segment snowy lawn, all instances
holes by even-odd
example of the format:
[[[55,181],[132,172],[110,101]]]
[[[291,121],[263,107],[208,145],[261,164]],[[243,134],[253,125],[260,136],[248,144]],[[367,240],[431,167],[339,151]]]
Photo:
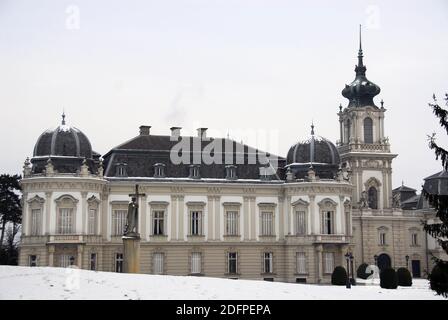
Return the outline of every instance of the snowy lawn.
[[[301,284],[243,280],[232,280],[202,277],[166,276],[135,274],[124,274],[71,269],[43,267],[30,267],[0,266],[0,299],[165,299],[190,300],[203,299],[232,300],[248,299],[283,300],[292,299],[297,300],[332,299],[386,300],[401,299],[405,300],[426,299],[444,299],[430,290],[428,280],[415,279],[412,287],[400,287],[396,290],[381,289],[378,285],[360,285],[347,289],[343,286]]]

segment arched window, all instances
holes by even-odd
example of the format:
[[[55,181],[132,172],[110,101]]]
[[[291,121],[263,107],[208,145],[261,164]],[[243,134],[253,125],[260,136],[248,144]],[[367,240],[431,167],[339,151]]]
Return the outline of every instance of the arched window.
[[[369,208],[374,209],[378,209],[378,202],[377,189],[374,187],[370,187],[368,190],[368,202]]]
[[[367,117],[367,118],[364,119],[364,143],[371,144],[373,143],[373,123],[372,119]]]
[[[345,127],[345,142],[348,143],[350,142],[351,130],[351,123],[350,119],[347,119]]]

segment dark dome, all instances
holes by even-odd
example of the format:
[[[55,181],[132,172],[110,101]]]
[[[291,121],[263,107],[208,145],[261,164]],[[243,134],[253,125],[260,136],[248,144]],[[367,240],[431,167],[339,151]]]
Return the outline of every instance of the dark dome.
[[[85,134],[78,129],[74,127],[66,125],[65,120],[65,115],[62,115],[62,124],[53,130],[48,130],[42,133],[35,144],[32,161],[33,166],[32,173],[43,173],[49,160],[51,160],[55,170],[60,173],[75,173],[79,171],[80,167],[85,159],[91,173],[97,172],[100,155],[92,150],[91,143]]]
[[[41,134],[36,143],[33,154],[34,157],[43,156],[67,156],[87,158],[92,158],[92,149],[90,141],[85,134],[75,127],[71,127],[65,124],[65,120],[63,123],[54,130],[48,130]]]
[[[314,126],[312,126],[311,138],[293,145],[289,150],[287,156],[287,167],[291,168],[292,172],[295,173],[297,178],[303,178],[306,174],[309,168],[312,166],[319,177],[333,179],[340,165],[340,159],[338,151],[335,145],[329,140],[319,136],[314,136]]]
[[[370,81],[364,76],[357,76],[353,82],[349,85],[346,85],[342,91],[342,95],[349,100],[349,107],[377,106],[374,103],[373,98],[380,93],[380,87]]]
[[[313,137],[305,141],[298,143],[291,147],[287,155],[287,164],[328,164],[339,165],[340,161],[339,154],[336,147],[333,143],[326,139],[322,137],[318,136],[313,136]]]

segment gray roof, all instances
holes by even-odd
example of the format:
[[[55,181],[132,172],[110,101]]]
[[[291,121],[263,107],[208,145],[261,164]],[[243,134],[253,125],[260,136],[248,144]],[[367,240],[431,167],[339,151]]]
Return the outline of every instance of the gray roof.
[[[193,152],[193,146],[199,146],[198,150],[207,150],[213,146],[219,146],[212,151],[208,152],[213,158],[219,160],[210,163],[199,156],[200,177],[205,178],[226,179],[226,166],[232,164],[236,166],[236,172],[238,179],[260,179],[260,169],[263,165],[258,161],[257,152],[263,152],[244,144],[242,144],[230,139],[220,138],[210,138],[203,140],[198,137],[184,136],[179,137],[179,141],[166,135],[151,135],[140,135],[114,148],[104,155],[105,175],[109,177],[117,177],[116,167],[124,163],[126,167],[127,177],[154,177],[155,170],[154,165],[159,163],[165,165],[165,176],[168,178],[188,178],[190,171],[190,167],[194,162],[194,157],[201,154]],[[181,150],[186,157],[186,163],[174,164],[170,157],[173,148],[182,140],[188,148]],[[284,158],[267,154],[269,156],[278,158],[278,166],[282,168],[285,164]],[[273,176],[272,179],[277,179],[283,176],[282,169],[277,169],[277,176]],[[248,162],[251,157],[256,160],[253,163]],[[245,163],[239,163],[240,158]],[[228,159],[232,159],[230,164]]]

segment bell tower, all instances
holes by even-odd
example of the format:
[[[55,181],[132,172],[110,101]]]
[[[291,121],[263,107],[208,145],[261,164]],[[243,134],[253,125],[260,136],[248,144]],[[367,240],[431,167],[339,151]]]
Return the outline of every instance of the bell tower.
[[[359,39],[358,63],[355,68],[356,75],[354,80],[342,90],[342,95],[348,99],[348,104],[344,109],[342,105],[339,106],[340,138],[338,142],[338,149],[343,165],[349,166],[352,171],[352,182],[355,186],[353,197],[353,207],[366,207],[380,210],[392,207],[392,160],[398,155],[390,153],[390,144],[384,133],[384,116],[386,111],[383,100],[380,107],[375,104],[374,97],[380,93],[381,88],[366,78],[366,66],[364,65],[360,25]]]

